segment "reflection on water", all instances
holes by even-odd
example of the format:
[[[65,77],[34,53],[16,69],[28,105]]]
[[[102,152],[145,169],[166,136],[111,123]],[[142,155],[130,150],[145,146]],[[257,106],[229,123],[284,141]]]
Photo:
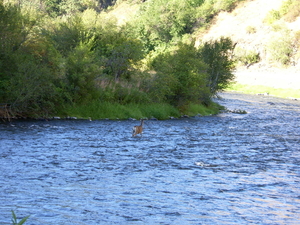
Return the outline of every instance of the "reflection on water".
[[[28,121],[0,124],[0,224],[10,224],[12,209],[20,218],[31,214],[26,224],[252,224],[300,224],[300,153],[299,149],[300,137],[300,102],[261,96],[254,96],[226,93],[220,103],[232,110],[239,109],[246,110],[249,114],[238,114],[226,113],[215,116],[163,121],[146,120],[143,137],[131,137],[132,126],[139,125],[139,121]]]

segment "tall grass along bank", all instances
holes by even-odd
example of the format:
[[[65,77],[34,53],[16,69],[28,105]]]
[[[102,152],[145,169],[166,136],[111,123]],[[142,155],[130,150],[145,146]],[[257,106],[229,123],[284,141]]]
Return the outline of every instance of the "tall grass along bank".
[[[66,107],[60,112],[60,116],[64,117],[68,116],[86,119],[90,118],[93,119],[126,119],[133,118],[137,119],[144,118],[155,118],[161,120],[172,118],[178,118],[183,115],[192,116],[200,115],[203,116],[215,114],[219,112],[223,107],[213,102],[207,106],[202,105],[198,104],[191,104],[186,107],[183,111],[180,111],[175,107],[165,103],[138,104],[130,104],[122,105],[117,103],[103,102],[99,102],[95,101],[88,104],[84,104]]]

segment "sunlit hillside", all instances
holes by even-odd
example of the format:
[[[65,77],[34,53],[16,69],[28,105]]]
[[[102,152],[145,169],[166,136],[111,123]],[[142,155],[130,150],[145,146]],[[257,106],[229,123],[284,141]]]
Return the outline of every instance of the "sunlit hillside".
[[[214,17],[207,29],[203,29],[203,27],[196,27],[192,35],[196,40],[196,46],[208,41],[218,39],[223,36],[231,38],[236,45],[234,54],[237,61],[237,71],[236,76],[238,81],[242,83],[256,85],[266,85],[274,87],[298,89],[300,86],[300,39],[300,2],[295,1],[285,0],[248,0],[239,2],[235,8],[230,12],[222,11]],[[142,3],[136,4],[122,2],[122,4],[116,5],[114,10],[110,12],[117,17],[121,23],[128,21],[135,15]],[[295,6],[287,7],[290,2],[294,2]]]
[[[285,1],[286,0],[255,0],[242,2],[233,12],[222,12],[215,18],[214,23],[210,28],[207,33],[198,36],[198,42],[205,41],[212,39],[216,39],[222,36],[226,36],[231,37],[236,44],[236,54],[258,54],[261,60],[255,65],[254,64],[249,65],[252,61],[245,62],[245,66],[254,66],[258,67],[267,66],[280,67],[280,64],[286,64],[286,66],[300,66],[300,55],[295,52],[298,51],[300,37],[300,17],[291,18],[283,17],[276,20],[272,20],[271,15],[277,12]],[[283,54],[282,58],[277,60],[271,55],[276,53],[279,53]],[[295,53],[290,59],[284,57],[285,53],[287,57]],[[280,52],[280,48],[285,47],[287,47]],[[273,52],[276,47],[279,52]],[[278,61],[282,61],[282,63],[278,63]]]
[[[239,3],[234,10],[230,12],[222,11],[213,19],[210,26],[205,30],[196,27],[193,35],[196,39],[196,45],[212,40],[218,39],[223,36],[230,37],[236,44],[235,55],[240,58],[241,63],[237,66],[256,67],[254,68],[267,67],[300,67],[300,55],[299,51],[300,41],[300,14],[284,16],[281,17],[275,14],[280,11],[284,3],[290,2],[286,0],[246,0]],[[128,2],[126,1],[119,1],[109,13],[117,18],[120,24],[123,24],[131,19],[137,12],[139,7],[143,4],[139,1]],[[280,58],[273,57],[277,54],[283,54]],[[283,47],[277,51],[273,49],[279,46]],[[257,57],[257,60],[252,58]]]

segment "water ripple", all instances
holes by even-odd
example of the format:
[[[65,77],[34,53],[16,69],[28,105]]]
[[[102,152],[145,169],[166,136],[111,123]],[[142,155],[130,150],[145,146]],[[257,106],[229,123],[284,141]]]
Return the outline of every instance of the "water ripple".
[[[261,96],[255,96],[226,93],[221,103],[231,110],[240,109],[249,112],[244,115],[225,113],[215,116],[163,121],[145,121],[145,129],[143,137],[131,137],[131,127],[136,125],[137,121],[22,121],[0,124],[0,224],[10,224],[11,212],[12,208],[20,218],[31,214],[28,224],[300,224],[300,154],[299,150],[300,136],[300,102]]]

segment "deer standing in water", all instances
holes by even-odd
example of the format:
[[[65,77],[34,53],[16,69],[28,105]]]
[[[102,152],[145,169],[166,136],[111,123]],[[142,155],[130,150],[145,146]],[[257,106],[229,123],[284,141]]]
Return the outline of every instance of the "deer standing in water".
[[[132,137],[136,136],[137,134],[141,134],[142,137],[143,127],[144,120],[142,118],[141,122],[141,125],[139,126],[134,126],[133,129],[133,133]]]

